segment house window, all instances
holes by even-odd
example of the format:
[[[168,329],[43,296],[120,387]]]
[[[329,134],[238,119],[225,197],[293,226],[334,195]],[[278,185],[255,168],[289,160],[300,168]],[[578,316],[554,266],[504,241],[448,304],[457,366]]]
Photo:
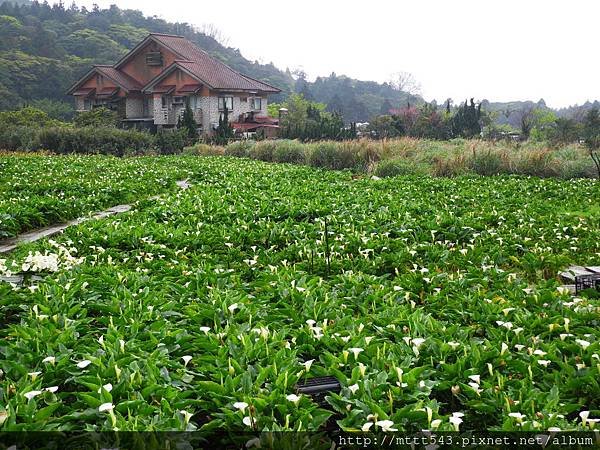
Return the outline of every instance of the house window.
[[[258,111],[262,109],[262,98],[258,97],[253,97],[251,100],[251,108],[256,111]]]
[[[228,111],[233,111],[233,97],[229,96],[227,97],[219,97],[218,100],[219,111],[224,111],[226,107]]]
[[[173,98],[173,102],[171,102],[175,105],[183,105],[184,103],[185,97],[181,96],[176,96],[174,97]]]
[[[198,97],[194,95],[189,97],[188,96],[190,108],[193,110],[199,109],[200,105],[199,104]]]
[[[152,99],[147,97],[143,99],[143,114],[142,112],[143,117],[148,117],[152,116],[151,112],[152,104]]]
[[[149,66],[162,66],[163,64],[163,58],[161,52],[148,52],[146,55],[146,64]]]
[[[167,108],[168,103],[167,98],[166,96],[162,96],[161,99],[162,104],[162,108]]]
[[[92,105],[91,100],[89,98],[85,98],[83,104],[83,109],[86,110],[90,110]]]

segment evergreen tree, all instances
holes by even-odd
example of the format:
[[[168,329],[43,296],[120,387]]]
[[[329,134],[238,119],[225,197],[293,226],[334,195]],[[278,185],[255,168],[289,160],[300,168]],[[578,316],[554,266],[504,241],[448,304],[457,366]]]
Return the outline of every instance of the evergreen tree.
[[[219,118],[219,124],[217,128],[215,133],[214,142],[219,145],[226,145],[230,139],[232,139],[234,136],[233,128],[229,122],[228,114],[228,110],[229,109],[225,108],[222,115]]]
[[[190,138],[196,138],[198,134],[197,131],[197,124],[194,119],[193,112],[190,105],[188,100],[182,117],[179,118],[177,127],[182,128],[186,130],[187,134]]]
[[[584,119],[583,134],[585,140],[585,144],[596,167],[598,172],[598,177],[600,180],[600,155],[599,151],[600,147],[600,112],[595,106],[589,110]]]
[[[481,104],[476,105],[472,97],[469,104],[465,99],[465,103],[459,106],[455,114],[452,119],[451,128],[451,132],[452,136],[457,137],[471,138],[479,136],[482,130],[481,123]]]

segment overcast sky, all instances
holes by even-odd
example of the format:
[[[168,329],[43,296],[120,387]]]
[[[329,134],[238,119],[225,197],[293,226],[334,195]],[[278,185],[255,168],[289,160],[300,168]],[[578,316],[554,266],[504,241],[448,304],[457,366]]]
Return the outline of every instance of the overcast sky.
[[[277,0],[244,1],[238,0],[183,1],[175,0],[104,0],[86,1],[76,0],[77,4],[91,6],[94,2],[103,7],[116,3],[120,8],[140,9],[147,15],[156,15],[169,21],[187,22],[194,25],[213,24],[228,38],[229,46],[239,48],[245,57],[275,64],[278,68],[302,69],[313,79],[333,72],[364,80],[387,81],[393,72],[404,71],[412,73],[422,86],[422,94],[428,100],[442,101],[449,97],[459,101],[467,97],[497,101],[545,99],[548,106],[561,107],[600,98],[600,70],[598,22],[600,18],[600,2],[589,0],[414,0],[408,1],[374,0],[307,0],[292,2]]]

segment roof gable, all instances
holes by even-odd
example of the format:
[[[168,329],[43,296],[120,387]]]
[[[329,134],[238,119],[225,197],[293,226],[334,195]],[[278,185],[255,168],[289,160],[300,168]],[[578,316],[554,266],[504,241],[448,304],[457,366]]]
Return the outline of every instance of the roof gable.
[[[151,34],[148,38],[152,38],[163,46],[179,55],[182,59],[177,61],[177,64],[199,80],[214,89],[233,90],[243,90],[273,92],[280,92],[280,90],[266,83],[258,81],[237,72],[228,66],[214,58],[188,40],[181,36],[158,34]]]
[[[67,92],[67,94],[72,94],[82,85],[90,79],[93,75],[98,74],[105,76],[127,92],[136,91],[140,91],[142,87],[141,84],[131,77],[111,66],[96,65],[70,88]]]
[[[157,83],[176,68],[183,70],[201,83],[215,90],[272,93],[279,93],[280,89],[237,72],[225,64],[212,57],[207,53],[182,36],[155,33],[151,33],[113,66],[96,66],[67,92],[71,94],[96,71],[101,72],[126,91],[132,91],[146,90]],[[149,43],[155,43],[169,53],[168,66],[148,81],[152,73],[140,77],[140,72],[126,67],[127,62],[137,57],[141,51],[147,47]],[[178,59],[172,60],[174,54]]]

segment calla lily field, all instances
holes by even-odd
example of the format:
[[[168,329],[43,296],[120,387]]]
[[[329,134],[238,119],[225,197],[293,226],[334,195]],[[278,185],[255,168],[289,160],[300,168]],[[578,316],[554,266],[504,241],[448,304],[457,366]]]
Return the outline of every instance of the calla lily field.
[[[67,228],[62,234],[22,246],[0,257],[0,275],[24,274],[22,285],[0,280],[0,429],[8,431],[39,430],[163,430],[316,431],[334,427],[350,432],[517,430],[589,430],[600,427],[600,300],[592,290],[572,295],[561,287],[558,273],[570,264],[600,266],[600,183],[591,179],[560,180],[517,176],[435,178],[426,176],[374,177],[238,158],[177,156],[131,158],[22,156],[0,156],[0,232],[6,236],[127,201],[134,206],[129,212]],[[337,378],[342,388],[319,402],[295,389],[298,383],[324,376]],[[192,187],[176,190],[174,182],[185,177]]]

